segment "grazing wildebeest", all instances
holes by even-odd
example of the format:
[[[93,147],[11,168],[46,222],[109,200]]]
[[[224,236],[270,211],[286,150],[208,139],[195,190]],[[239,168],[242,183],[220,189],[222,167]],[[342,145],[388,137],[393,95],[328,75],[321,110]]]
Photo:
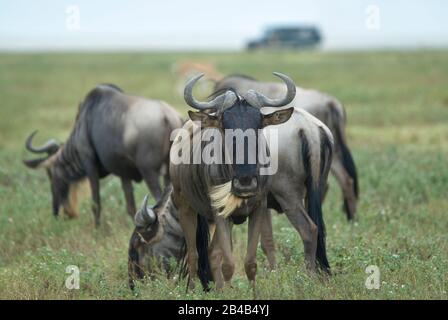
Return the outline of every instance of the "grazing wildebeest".
[[[211,274],[218,289],[231,280],[234,270],[228,217],[240,222],[249,217],[247,254],[245,260],[245,270],[249,280],[254,284],[257,266],[256,253],[262,221],[267,220],[268,206],[284,212],[303,238],[307,266],[314,271],[316,267],[316,258],[320,267],[328,271],[329,267],[326,255],[324,226],[321,207],[322,192],[330,167],[333,143],[331,133],[325,125],[305,111],[292,108],[279,110],[274,109],[287,105],[294,99],[296,87],[292,80],[283,74],[275,73],[287,84],[286,96],[276,99],[271,99],[253,90],[240,95],[230,90],[216,96],[211,102],[198,102],[192,95],[193,86],[201,76],[193,78],[186,86],[184,95],[187,104],[200,112],[189,112],[190,119],[176,137],[171,148],[170,174],[174,189],[173,200],[179,211],[179,218],[186,240],[189,274],[192,280],[198,275],[205,289]],[[217,130],[222,136],[227,129],[239,132],[227,139],[227,132],[223,148],[216,154],[226,153],[237,148],[234,139],[245,138],[245,133],[252,129],[257,133],[256,148],[248,148],[248,144],[244,142],[243,159],[236,160],[237,152],[231,152],[231,162],[176,163],[172,160],[187,150],[189,160],[201,158],[208,142],[215,141]],[[269,130],[265,129],[267,135],[272,136],[271,130],[278,129],[278,142],[268,142],[271,149],[278,145],[278,152],[271,153],[271,159],[278,161],[278,171],[270,176],[260,174],[261,164],[258,157],[251,154],[266,146],[263,142],[264,134],[258,135],[258,131],[270,125],[276,125]],[[208,224],[216,227],[209,245],[208,240]],[[272,113],[264,114],[260,111],[265,107],[271,107]],[[196,135],[202,136],[202,143],[194,145]],[[294,119],[292,125],[288,125],[290,117]],[[255,163],[248,161],[253,156]]]
[[[154,207],[148,208],[148,196],[146,196],[140,209],[136,214],[134,219],[135,223],[135,228],[130,241],[128,255],[128,262],[129,284],[132,290],[134,287],[134,281],[138,279],[142,279],[146,276],[152,277],[157,271],[166,271],[168,275],[174,271],[173,261],[179,263],[184,254],[185,242],[183,234],[178,218],[177,210],[172,201],[172,186],[170,185],[165,188],[163,196]]]
[[[102,84],[90,91],[79,108],[74,127],[66,143],[61,145],[50,139],[43,147],[32,147],[32,140],[36,133],[36,130],[26,139],[26,149],[34,153],[47,153],[47,156],[31,160],[23,160],[29,168],[45,168],[49,176],[53,201],[53,215],[58,216],[60,206],[70,218],[78,215],[75,204],[76,185],[87,178],[89,182],[93,201],[92,208],[95,220],[95,225],[99,226],[101,209],[99,180],[111,173],[120,177],[126,200],[128,214],[133,217],[136,211],[132,183],[144,179],[154,197],[159,200],[162,192],[159,182],[160,170],[165,166],[168,171],[171,131],[182,126],[182,120],[179,114],[165,102],[128,95],[114,85]],[[170,179],[166,171],[165,178],[166,182]]]
[[[331,169],[339,184],[342,190],[344,202],[343,207],[348,219],[351,220],[355,217],[359,193],[357,171],[350,151],[347,145],[345,133],[346,119],[346,115],[345,110],[341,102],[328,94],[314,90],[297,87],[295,99],[287,106],[304,109],[323,122],[331,131],[334,137],[334,154]],[[261,82],[244,75],[230,75],[216,82],[215,90],[223,90],[231,88],[235,90],[239,93],[244,93],[251,89],[274,98],[280,97],[285,94],[285,88],[278,83],[268,82]]]

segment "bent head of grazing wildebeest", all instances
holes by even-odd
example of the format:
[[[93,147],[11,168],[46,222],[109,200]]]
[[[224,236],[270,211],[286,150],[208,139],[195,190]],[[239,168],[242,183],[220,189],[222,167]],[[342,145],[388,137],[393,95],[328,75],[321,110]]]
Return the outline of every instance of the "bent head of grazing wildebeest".
[[[61,145],[54,139],[50,139],[43,145],[39,147],[32,146],[32,141],[37,132],[35,130],[27,139],[25,144],[28,151],[38,154],[46,154],[46,156],[30,160],[24,160],[24,163],[31,168],[45,168],[50,181],[50,186],[53,199],[52,202],[53,213],[57,215],[61,206],[63,207],[64,213],[70,218],[78,217],[77,203],[78,189],[81,185],[82,181],[81,177],[74,182],[69,182],[65,178],[64,166],[61,166],[56,160],[61,149]]]
[[[129,284],[132,290],[134,288],[135,280],[142,279],[146,276],[152,277],[161,271],[166,272],[167,276],[172,275],[183,256],[185,247],[185,242],[182,230],[179,223],[177,210],[172,201],[172,186],[168,185],[165,189],[162,197],[153,208],[148,206],[148,194],[144,199],[141,207],[136,214],[134,219],[135,227],[130,240],[128,255],[128,262]]]
[[[74,126],[67,141],[59,147],[53,140],[39,148],[32,147],[33,132],[27,139],[26,146],[29,151],[36,153],[48,153],[46,157],[23,161],[29,168],[46,168],[50,179],[53,198],[53,214],[57,216],[61,205],[71,218],[77,215],[74,208],[76,185],[85,179],[89,181],[93,202],[92,209],[95,220],[95,225],[99,226],[101,209],[99,180],[110,174],[120,177],[126,201],[128,214],[133,217],[136,211],[132,183],[144,180],[155,198],[159,199],[162,193],[159,183],[159,176],[163,167],[169,166],[170,133],[183,124],[179,114],[165,102],[128,95],[114,85],[102,84],[91,90],[80,105]],[[166,171],[165,181],[170,180]]]
[[[224,282],[229,282],[234,272],[234,264],[231,249],[231,244],[227,218],[237,216],[249,217],[248,246],[245,267],[248,278],[252,283],[255,278],[256,268],[255,256],[260,230],[260,216],[266,213],[266,184],[268,177],[260,174],[259,150],[266,147],[258,131],[269,125],[276,125],[286,122],[293,112],[293,108],[279,110],[267,115],[261,112],[261,107],[282,107],[291,102],[295,95],[295,85],[289,77],[279,73],[273,73],[284,81],[288,88],[285,96],[278,99],[271,99],[252,90],[242,96],[231,90],[224,92],[208,102],[197,101],[192,94],[194,85],[201,76],[195,77],[186,85],[184,96],[187,104],[199,112],[188,112],[191,120],[186,123],[175,139],[171,151],[170,176],[174,186],[173,199],[179,209],[180,220],[186,239],[190,277],[194,279],[198,270],[201,282],[206,287],[211,272],[218,288],[222,287]],[[191,159],[201,160],[210,143],[216,143],[221,137],[224,141],[215,153],[223,154],[226,161],[182,163],[172,160],[186,150]],[[208,223],[217,224],[209,247],[208,240]],[[222,252],[222,270],[221,267],[221,255],[211,256],[208,266],[208,250],[212,252]],[[194,143],[196,135],[201,135],[199,145]],[[221,250],[212,250],[217,246]]]

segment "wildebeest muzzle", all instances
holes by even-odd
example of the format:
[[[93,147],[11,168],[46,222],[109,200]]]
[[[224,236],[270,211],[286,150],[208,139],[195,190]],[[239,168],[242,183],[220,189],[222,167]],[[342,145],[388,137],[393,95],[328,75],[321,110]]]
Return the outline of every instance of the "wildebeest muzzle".
[[[232,192],[237,196],[241,198],[248,198],[253,196],[257,194],[258,188],[258,181],[257,176],[243,176],[241,177],[237,177],[233,178],[232,183]]]

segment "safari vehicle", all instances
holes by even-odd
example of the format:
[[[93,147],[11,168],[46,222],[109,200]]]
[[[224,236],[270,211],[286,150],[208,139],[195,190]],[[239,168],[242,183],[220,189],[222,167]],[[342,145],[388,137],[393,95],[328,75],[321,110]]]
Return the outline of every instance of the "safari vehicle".
[[[303,49],[316,48],[320,43],[322,39],[320,31],[315,26],[309,26],[303,27],[276,27],[267,29],[261,39],[248,41],[247,49],[250,50],[265,48],[277,48],[283,49],[287,48],[296,49]]]

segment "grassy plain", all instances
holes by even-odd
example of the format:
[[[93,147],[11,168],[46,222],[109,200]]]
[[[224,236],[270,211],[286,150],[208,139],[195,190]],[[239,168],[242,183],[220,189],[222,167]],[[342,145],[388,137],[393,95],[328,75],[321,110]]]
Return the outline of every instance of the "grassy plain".
[[[0,299],[177,299],[254,298],[244,274],[243,263],[246,239],[244,226],[235,228],[237,268],[232,289],[204,294],[201,289],[185,294],[185,283],[162,278],[144,283],[133,293],[127,288],[127,246],[133,226],[125,211],[124,201],[118,179],[112,177],[102,180],[103,226],[95,231],[88,201],[84,201],[79,220],[56,220],[52,218],[49,185],[45,172],[26,169],[20,160],[27,156],[23,141],[32,130],[39,128],[38,143],[52,136],[64,142],[73,124],[78,104],[92,87],[101,82],[115,83],[129,93],[165,100],[173,105],[185,115],[187,109],[175,88],[177,83],[172,71],[173,62],[186,60],[213,62],[222,73],[246,73],[263,80],[272,80],[271,71],[281,71],[293,77],[300,86],[317,88],[337,96],[345,104],[348,115],[348,137],[360,175],[361,200],[359,204],[359,220],[353,224],[348,224],[341,210],[341,193],[333,178],[325,206],[328,254],[334,275],[326,280],[306,274],[303,265],[303,246],[298,236],[283,215],[276,215],[274,219],[279,265],[278,271],[270,272],[266,269],[266,261],[260,249],[256,298],[269,299],[448,299],[448,51],[418,51],[414,52],[354,52],[320,53],[313,52],[203,53],[43,54],[0,54]],[[69,290],[64,286],[67,265],[77,265],[81,271],[80,290]],[[367,290],[365,268],[370,265],[378,266],[381,273],[381,287],[377,290]],[[146,191],[145,185],[138,185],[136,195],[139,203]]]

